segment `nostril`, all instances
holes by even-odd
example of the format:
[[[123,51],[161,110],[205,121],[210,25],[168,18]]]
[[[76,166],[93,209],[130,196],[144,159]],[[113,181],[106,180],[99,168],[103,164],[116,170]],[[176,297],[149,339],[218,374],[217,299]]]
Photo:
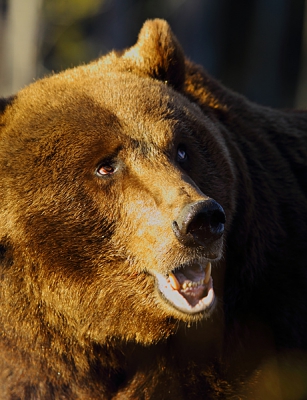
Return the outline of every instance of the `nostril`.
[[[215,210],[211,211],[211,210],[206,209],[201,211],[197,214],[194,217],[190,222],[187,227],[187,232],[192,234],[196,240],[207,240],[211,238],[214,240],[218,239],[223,233],[224,231],[225,218],[225,214],[219,210]]]
[[[210,224],[209,216],[203,213],[201,214],[199,214],[191,220],[187,226],[186,232],[191,234],[193,235],[198,232],[203,231],[205,232],[209,228]]]

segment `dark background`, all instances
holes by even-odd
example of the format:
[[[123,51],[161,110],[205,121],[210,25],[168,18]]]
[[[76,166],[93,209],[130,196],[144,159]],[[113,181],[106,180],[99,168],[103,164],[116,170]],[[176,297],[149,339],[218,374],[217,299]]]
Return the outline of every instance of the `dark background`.
[[[306,78],[305,65],[304,26],[305,0],[74,0],[39,0],[40,4],[38,21],[37,47],[35,78],[49,73],[90,61],[114,48],[120,49],[134,44],[139,30],[146,19],[159,17],[167,19],[189,58],[201,64],[215,77],[231,88],[262,104],[277,107],[307,107],[305,80]],[[12,0],[0,0],[1,10],[4,21]]]

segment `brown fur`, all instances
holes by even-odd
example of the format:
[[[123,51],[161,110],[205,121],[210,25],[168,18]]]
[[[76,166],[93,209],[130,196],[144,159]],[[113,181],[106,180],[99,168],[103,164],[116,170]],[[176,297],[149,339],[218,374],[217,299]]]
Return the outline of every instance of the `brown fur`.
[[[0,301],[0,399],[216,399],[221,398],[302,399],[306,396],[307,304],[306,250],[307,222],[307,113],[274,110],[253,104],[214,81],[199,67],[187,60],[166,21],[146,21],[135,46],[119,54],[113,52],[95,62],[40,80],[21,91],[14,97],[0,102],[0,262],[1,270]],[[159,295],[153,273],[167,274],[177,266],[199,256],[210,259],[213,253],[218,255],[213,264],[214,289],[220,302],[212,313],[185,314],[172,306]],[[225,210],[226,220],[224,237],[206,248],[190,248],[176,238],[171,224],[188,203],[204,200],[214,198]],[[183,143],[189,155],[188,163],[180,166],[176,160],[177,147]],[[98,177],[95,172],[101,164],[118,168],[112,176]]]

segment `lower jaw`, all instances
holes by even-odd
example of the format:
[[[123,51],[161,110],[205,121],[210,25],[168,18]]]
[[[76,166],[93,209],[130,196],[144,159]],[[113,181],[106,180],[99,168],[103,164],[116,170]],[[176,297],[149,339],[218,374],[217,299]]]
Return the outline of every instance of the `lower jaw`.
[[[215,300],[210,308],[208,308],[205,310],[193,313],[188,313],[181,310],[166,300],[163,299],[164,303],[164,308],[166,307],[167,308],[167,312],[169,316],[188,325],[189,328],[190,324],[199,323],[210,319],[213,313],[216,306],[217,301]]]

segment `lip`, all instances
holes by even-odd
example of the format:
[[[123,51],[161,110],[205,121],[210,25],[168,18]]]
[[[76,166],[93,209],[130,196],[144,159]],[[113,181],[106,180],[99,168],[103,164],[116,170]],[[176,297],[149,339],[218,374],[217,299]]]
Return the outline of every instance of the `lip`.
[[[208,315],[213,309],[216,301],[213,285],[213,280],[211,276],[211,263],[207,261],[206,266],[198,262],[193,262],[195,263],[186,264],[179,266],[166,275],[156,272],[152,274],[156,277],[157,289],[159,293],[165,301],[174,308],[188,315],[193,315],[201,313]]]

